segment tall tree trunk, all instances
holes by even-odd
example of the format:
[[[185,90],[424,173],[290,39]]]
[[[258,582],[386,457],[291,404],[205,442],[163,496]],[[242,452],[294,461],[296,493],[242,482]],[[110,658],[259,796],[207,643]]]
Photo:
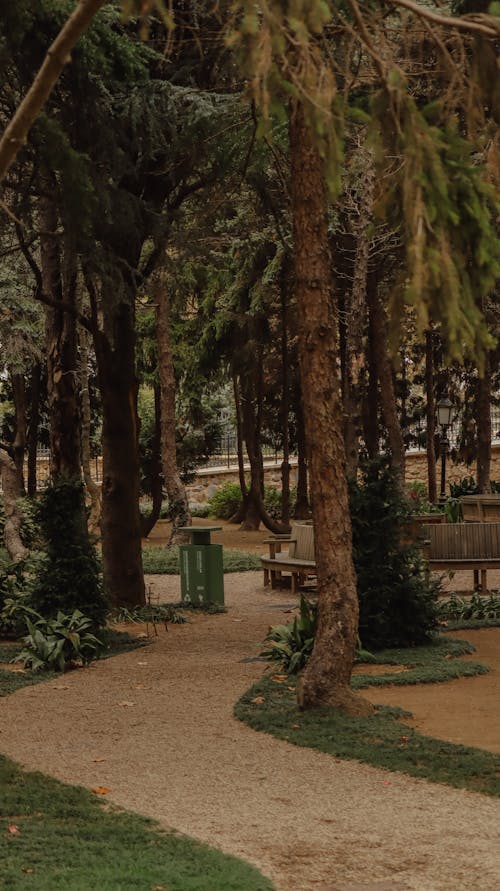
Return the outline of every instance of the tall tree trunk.
[[[362,398],[366,376],[367,283],[370,242],[370,228],[373,210],[375,175],[373,160],[370,152],[366,157],[366,163],[359,210],[359,222],[356,240],[353,281],[350,302],[347,308],[347,322],[346,327],[344,397],[344,432],[346,448],[347,476],[356,479],[359,459],[359,442],[362,431]]]
[[[32,498],[36,496],[37,490],[37,460],[38,438],[38,431],[40,416],[41,384],[42,372],[40,363],[36,363],[32,369],[30,383],[30,413],[27,434],[27,486],[28,496]]]
[[[378,279],[376,275],[370,275],[368,281],[368,293],[373,335],[373,343],[380,386],[380,402],[383,420],[387,430],[391,464],[393,471],[402,491],[405,475],[405,447],[398,416],[392,367],[389,356],[387,332],[387,320],[384,306],[378,290]]]
[[[24,471],[24,463],[26,447],[27,433],[27,404],[25,379],[23,374],[15,373],[11,373],[11,378],[15,415],[15,433],[13,443],[13,458],[19,479],[19,487],[21,494],[25,494]]]
[[[145,603],[145,590],[142,566],[141,531],[139,504],[139,467],[137,411],[137,382],[135,370],[135,324],[133,299],[117,301],[115,294],[108,294],[102,301],[103,322],[104,330],[94,330],[94,337],[103,415],[102,443],[103,455],[103,470],[101,527],[104,583],[106,592],[113,605],[131,608]]]
[[[18,472],[14,460],[4,448],[0,447],[0,473],[2,484],[5,520],[4,527],[4,540],[5,546],[11,559],[16,562],[28,556],[28,551],[23,544],[20,534],[22,516],[19,506],[19,499],[23,493],[20,488]]]
[[[80,326],[79,332],[80,348],[80,384],[82,417],[81,434],[81,447],[82,469],[86,489],[90,498],[91,505],[88,520],[88,530],[93,535],[98,535],[100,531],[101,503],[101,487],[93,478],[91,472],[91,461],[90,430],[91,420],[88,367],[89,363],[89,333]]]
[[[175,432],[176,428],[175,398],[176,388],[170,332],[170,304],[165,272],[159,269],[156,274],[154,294],[156,305],[156,328],[161,400],[161,446],[164,483],[169,502],[169,509],[172,522],[171,544],[183,542],[189,540],[189,535],[178,531],[180,527],[192,525],[192,521],[186,489],[180,477],[177,465]]]
[[[263,487],[263,467],[260,440],[260,429],[258,429],[258,414],[256,376],[262,373],[262,369],[255,369],[255,374],[247,373],[240,377],[240,399],[242,422],[242,431],[250,466],[250,484],[248,488],[244,516],[241,523],[242,530],[257,530],[260,525],[260,517],[259,504]]]
[[[294,516],[297,519],[305,519],[310,517],[311,512],[309,503],[308,490],[307,453],[302,397],[296,411],[297,433],[297,495]]]
[[[238,475],[242,497],[240,506],[231,519],[231,523],[242,524],[246,513],[249,495],[245,476],[244,457],[243,428],[240,391],[237,373],[233,366],[232,372],[233,390],[235,406],[237,445]]]
[[[432,330],[426,331],[425,373],[426,395],[426,444],[428,487],[428,494],[430,503],[437,503],[438,498],[437,485],[437,476],[435,443],[436,421],[436,404],[434,384],[434,351],[433,334]]]
[[[290,450],[289,417],[290,403],[289,380],[288,322],[287,311],[287,277],[283,266],[281,279],[281,348],[282,384],[282,401],[281,412],[282,418],[281,423],[283,434],[283,459],[281,469],[282,499],[281,519],[283,523],[288,525],[290,521]]]
[[[366,449],[368,456],[371,460],[375,459],[379,452],[379,433],[378,410],[379,405],[378,376],[376,360],[376,351],[374,341],[375,339],[372,319],[370,313],[368,327],[368,359],[369,371],[368,384],[365,396],[363,422],[364,438]]]
[[[149,515],[145,517],[141,515],[141,522],[142,536],[147,537],[155,526],[160,517],[163,500],[163,481],[161,451],[161,397],[160,386],[155,383],[153,388],[154,396],[154,430],[151,451],[151,489],[152,507]]]
[[[477,485],[480,493],[488,493],[492,490],[490,485],[491,469],[491,446],[492,434],[491,411],[491,353],[485,355],[484,374],[478,379],[476,410],[476,425],[478,442],[477,453]]]
[[[319,599],[318,623],[313,653],[299,681],[298,698],[300,707],[336,706],[356,714],[371,713],[373,707],[351,691],[350,682],[355,653],[359,611],[352,555],[352,540],[345,466],[345,453],[342,429],[343,417],[338,366],[338,325],[331,297],[331,274],[328,235],[327,200],[323,178],[322,161],[306,124],[302,105],[294,99],[290,116],[291,196],[294,242],[295,280],[299,334],[299,361],[303,398],[314,527]]]

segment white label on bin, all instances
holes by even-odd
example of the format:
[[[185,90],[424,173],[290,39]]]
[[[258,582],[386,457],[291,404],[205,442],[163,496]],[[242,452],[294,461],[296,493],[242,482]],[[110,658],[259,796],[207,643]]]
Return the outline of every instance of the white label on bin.
[[[184,576],[186,583],[186,588],[188,591],[190,587],[189,570],[189,564],[188,555],[187,551],[183,551]]]
[[[202,572],[203,568],[203,555],[201,550],[196,551],[197,565],[198,572]]]

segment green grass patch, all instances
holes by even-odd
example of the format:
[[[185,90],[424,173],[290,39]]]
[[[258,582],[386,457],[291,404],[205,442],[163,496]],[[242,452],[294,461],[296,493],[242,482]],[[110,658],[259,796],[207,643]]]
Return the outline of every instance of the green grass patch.
[[[149,545],[144,547],[142,551],[144,572],[150,574],[179,574],[179,550],[177,546],[167,548]],[[261,569],[260,556],[241,551],[223,548],[223,573],[254,571]]]
[[[64,785],[41,774],[24,772],[7,759],[0,757],[0,858],[1,866],[0,887],[14,891],[25,891],[28,887],[40,891],[54,891],[57,887],[69,891],[143,891],[158,887],[174,891],[272,891],[273,885],[254,868],[244,862],[211,849],[186,837],[166,834],[152,821],[117,809],[83,789]],[[13,834],[8,827],[16,827]]]
[[[365,762],[378,767],[494,796],[500,796],[500,756],[479,749],[458,745],[424,736],[399,720],[409,713],[399,709],[380,706],[372,717],[350,717],[335,709],[320,709],[304,713],[297,708],[295,693],[286,684],[274,682],[270,677],[266,677],[253,686],[235,705],[235,716],[253,728],[300,746],[316,749],[336,757]]]
[[[373,686],[402,685],[441,682],[461,677],[468,677],[488,673],[488,667],[479,662],[460,660],[460,656],[475,652],[475,646],[467,641],[445,637],[438,637],[429,645],[407,648],[382,650],[373,654],[369,660],[371,664],[406,666],[407,670],[402,672],[388,673],[381,675],[354,675],[350,684],[357,689]]]

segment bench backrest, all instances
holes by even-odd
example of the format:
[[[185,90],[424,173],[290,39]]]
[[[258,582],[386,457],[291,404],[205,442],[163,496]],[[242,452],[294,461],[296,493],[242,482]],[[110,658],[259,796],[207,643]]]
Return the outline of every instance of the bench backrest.
[[[460,498],[463,520],[469,522],[473,521],[476,522],[500,522],[500,495],[496,494],[485,494],[483,495],[475,495],[463,496]]]
[[[448,524],[431,526],[428,527],[429,550],[428,555],[430,559],[481,559],[496,558],[500,559],[500,523],[484,523],[477,522],[471,523]]]
[[[298,559],[315,561],[314,544],[314,533],[313,526],[309,524],[292,524],[291,531],[291,538],[296,540],[290,543],[289,550],[289,556]]]

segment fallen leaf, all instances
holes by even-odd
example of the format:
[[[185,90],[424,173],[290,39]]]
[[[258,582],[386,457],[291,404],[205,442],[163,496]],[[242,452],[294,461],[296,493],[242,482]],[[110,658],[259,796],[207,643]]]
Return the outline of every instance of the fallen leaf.
[[[8,830],[10,834],[15,835],[20,835],[21,833],[20,829],[15,825],[13,824],[9,824],[8,826]]]
[[[22,868],[22,872],[26,874],[32,874],[34,873],[34,869],[30,868]]]
[[[138,661],[137,664],[142,666],[146,666],[148,663],[145,661]]]
[[[101,763],[106,761],[106,759],[104,758],[95,758],[94,760],[93,758],[93,763]]]
[[[300,729],[301,725],[296,723],[291,725],[291,729]]]
[[[287,689],[290,691],[295,691],[296,688],[293,686],[287,686]]]
[[[153,885],[155,886],[150,886],[152,887],[152,891],[165,891],[166,887],[167,886],[159,885]]]
[[[136,704],[134,702],[128,701],[123,701],[116,703],[121,707],[132,707]]]
[[[277,683],[282,683],[288,680],[288,676],[284,675],[274,675],[276,676],[272,676],[272,680]]]
[[[53,689],[62,690],[68,690],[70,686],[66,685],[53,685]]]
[[[265,698],[261,696],[258,696],[251,700],[252,703],[256,704],[260,704],[264,702],[265,702]]]
[[[112,790],[109,788],[101,786],[97,786],[90,789],[91,792],[97,795],[103,796],[109,794]]]

